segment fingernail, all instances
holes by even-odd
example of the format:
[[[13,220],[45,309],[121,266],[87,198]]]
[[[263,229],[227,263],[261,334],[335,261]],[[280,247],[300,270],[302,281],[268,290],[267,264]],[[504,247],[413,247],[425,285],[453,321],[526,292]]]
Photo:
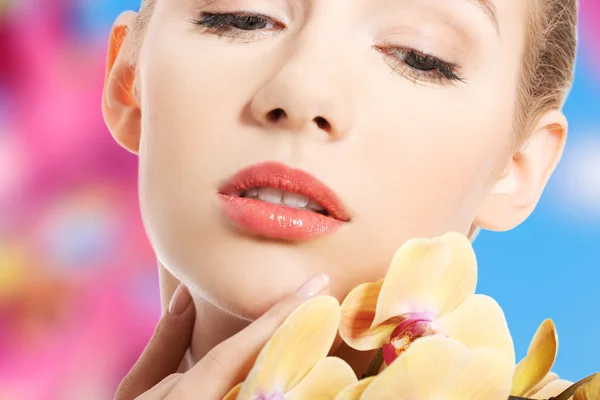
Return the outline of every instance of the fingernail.
[[[188,307],[192,300],[190,293],[186,286],[181,283],[176,290],[170,302],[168,312],[172,315],[176,316],[182,314]]]
[[[318,274],[310,279],[305,283],[297,290],[296,295],[300,297],[311,297],[319,293],[328,285],[329,281],[329,277],[324,274]]]

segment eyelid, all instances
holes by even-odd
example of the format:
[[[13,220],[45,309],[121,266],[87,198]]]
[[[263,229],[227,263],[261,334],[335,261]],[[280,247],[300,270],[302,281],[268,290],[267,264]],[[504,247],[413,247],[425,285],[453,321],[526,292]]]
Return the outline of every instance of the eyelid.
[[[255,15],[271,19],[277,23],[289,26],[293,16],[291,8],[288,1],[262,1],[256,0],[252,1],[252,6],[249,1],[239,1],[231,0],[227,1],[221,0],[219,1],[209,1],[196,8],[195,16],[197,16],[203,13],[228,14],[244,14]],[[278,3],[279,7],[271,3]]]
[[[405,17],[399,17],[396,21],[379,22],[373,36],[374,44],[392,47],[408,47],[421,50],[423,53],[432,55],[454,64],[465,63],[466,58],[472,58],[472,46],[453,31],[449,31],[446,26],[439,26],[439,24],[428,23],[427,17],[422,24],[406,20]]]
[[[191,21],[194,25],[198,26],[202,32],[235,42],[250,43],[270,37],[272,37],[287,29],[286,25],[267,16],[254,13],[248,14],[244,12],[211,12],[203,11]],[[246,29],[237,23],[244,25],[251,22],[251,26],[258,22],[260,26],[256,26]]]
[[[383,53],[390,54],[395,50],[399,50],[409,52],[415,52],[424,56],[436,59],[443,63],[447,64],[453,68],[460,68],[460,66],[454,62],[448,60],[442,56],[438,55],[434,52],[428,51],[416,46],[398,45],[388,45],[376,45],[372,47]]]
[[[207,12],[205,11],[201,13],[202,19],[206,19],[209,15],[215,17],[219,16],[223,18],[231,17],[235,18],[254,17],[271,23],[277,26],[282,29],[286,28],[285,24],[272,17],[263,14],[251,12],[245,12],[225,13]]]
[[[376,48],[392,48],[418,51],[421,54],[433,57],[452,65],[458,67],[459,61],[463,62],[466,55],[461,51],[456,51],[454,46],[449,45],[447,41],[439,39],[423,38],[423,36],[416,35],[412,35],[407,35],[396,38],[386,39],[387,40],[377,42],[374,46]]]
[[[434,55],[425,53],[413,48],[400,46],[373,46],[382,56],[388,65],[397,72],[414,83],[419,84],[427,84],[431,83],[439,85],[455,84],[457,82],[467,83],[465,79],[457,65],[447,62],[440,58]],[[411,54],[419,55],[432,60],[432,70],[422,70],[414,68],[407,63],[406,57]],[[396,53],[404,53],[404,59],[398,57]]]
[[[436,54],[442,54],[447,58],[463,59],[465,55],[472,56],[477,49],[477,40],[472,36],[478,32],[472,28],[473,23],[461,13],[462,7],[453,7],[452,2],[417,2],[410,6],[401,6],[396,2],[388,8],[382,6],[373,11],[369,24],[378,40],[395,42],[409,36],[419,42],[416,43],[432,43]]]

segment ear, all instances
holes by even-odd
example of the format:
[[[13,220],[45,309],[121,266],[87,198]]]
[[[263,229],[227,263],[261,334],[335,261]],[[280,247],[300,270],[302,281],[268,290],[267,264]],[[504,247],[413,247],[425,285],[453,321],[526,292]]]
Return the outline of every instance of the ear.
[[[528,218],[535,208],[550,178],[561,158],[567,137],[568,123],[563,113],[558,110],[552,110],[541,117],[531,134],[531,138],[520,150],[513,154],[500,177],[494,184],[491,191],[485,199],[476,217],[475,224],[481,228],[493,231],[504,231],[512,229],[519,225]]]
[[[126,37],[134,26],[137,16],[134,11],[128,11],[121,14],[114,23],[109,39],[105,80],[102,99],[102,110],[105,122],[109,130],[117,142],[126,149],[134,153],[138,153],[141,131],[141,111],[133,93],[135,77],[135,67],[132,62],[126,43]]]

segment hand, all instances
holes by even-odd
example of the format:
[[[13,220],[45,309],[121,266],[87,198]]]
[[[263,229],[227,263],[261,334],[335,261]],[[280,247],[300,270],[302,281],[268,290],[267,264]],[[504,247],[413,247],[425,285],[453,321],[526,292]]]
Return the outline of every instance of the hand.
[[[191,343],[195,319],[195,308],[192,303],[192,299],[185,285],[179,285],[173,296],[167,312],[163,314],[156,327],[153,335],[139,359],[121,382],[115,396],[115,400],[132,400],[157,385],[167,377],[177,373],[184,360]]]
[[[327,276],[320,274],[307,281],[294,295],[283,300],[243,330],[212,349],[198,363],[185,373],[176,372],[190,344],[194,322],[194,310],[189,293],[182,285],[175,294],[168,313],[162,317],[152,338],[138,361],[120,385],[115,400],[152,400],[221,399],[237,384],[243,381],[249,372],[262,348],[290,313],[309,298],[324,292],[328,284]]]

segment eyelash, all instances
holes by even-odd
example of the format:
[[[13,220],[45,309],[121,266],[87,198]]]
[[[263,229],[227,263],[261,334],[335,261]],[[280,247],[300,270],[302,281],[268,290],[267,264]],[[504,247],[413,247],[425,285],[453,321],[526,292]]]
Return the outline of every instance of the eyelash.
[[[383,47],[375,47],[386,57],[386,61],[394,70],[415,83],[424,82],[440,84],[458,81],[465,82],[464,78],[459,75],[457,66],[430,55],[409,48]],[[283,24],[263,15],[251,13],[203,13],[201,17],[192,21],[195,25],[199,26],[209,33],[232,39],[241,39],[248,42],[256,39],[270,36],[285,28]]]
[[[423,81],[440,84],[457,81],[464,83],[465,79],[458,74],[458,67],[454,64],[444,61],[434,56],[420,52],[414,49],[393,47],[375,47],[383,54],[390,57],[386,57],[386,62],[395,70],[410,80],[416,83]]]
[[[285,28],[283,24],[263,15],[248,13],[203,13],[201,18],[194,20],[193,23],[199,26],[209,33],[228,38],[235,39],[241,39],[245,41],[255,40],[257,37],[262,38],[272,35]],[[252,29],[241,28],[242,25],[250,25]]]

